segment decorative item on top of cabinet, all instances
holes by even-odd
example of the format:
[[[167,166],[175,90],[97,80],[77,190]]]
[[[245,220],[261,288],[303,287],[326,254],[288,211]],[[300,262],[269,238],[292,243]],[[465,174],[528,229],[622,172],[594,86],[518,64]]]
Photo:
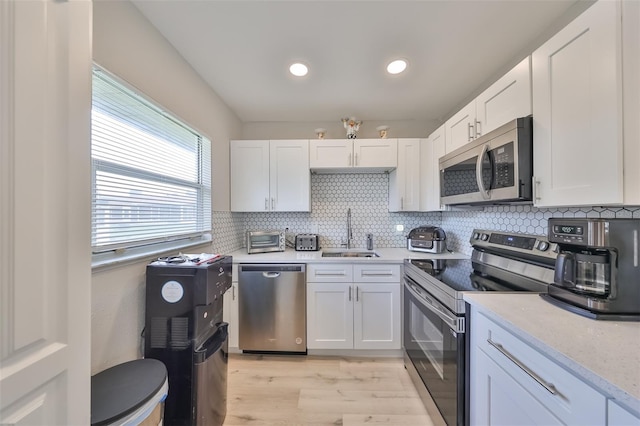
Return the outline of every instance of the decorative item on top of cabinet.
[[[292,211],[311,211],[310,195],[309,146],[309,140],[236,140],[230,142],[231,167],[231,211],[244,212]]]
[[[314,173],[371,173],[389,171],[397,167],[397,139],[326,139],[322,140],[309,140],[309,166]]]
[[[539,207],[636,204],[640,204],[640,173],[637,164],[640,159],[640,110],[638,68],[640,52],[638,48],[640,17],[638,2],[598,1],[535,51],[532,56],[533,68],[534,205]]]
[[[389,126],[383,125],[381,126],[379,126],[375,129],[378,131],[380,138],[386,139],[388,136],[388,134]]]
[[[530,115],[532,110],[531,99],[531,57],[527,57],[499,79],[472,101],[449,119],[445,122],[446,136],[446,153],[449,153],[482,135],[487,133],[516,118]]]
[[[346,131],[346,135],[348,139],[355,139],[357,136],[357,132],[362,124],[362,121],[357,121],[353,118],[342,118],[341,120]]]
[[[419,211],[420,207],[420,139],[398,139],[398,167],[389,173],[389,201],[388,210],[391,212],[404,211]]]

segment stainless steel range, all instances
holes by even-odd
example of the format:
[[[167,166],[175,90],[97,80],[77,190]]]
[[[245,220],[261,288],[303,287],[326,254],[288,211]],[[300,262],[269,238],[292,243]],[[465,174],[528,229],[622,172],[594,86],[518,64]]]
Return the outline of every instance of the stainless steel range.
[[[545,293],[554,279],[554,266],[557,255],[557,247],[542,236],[482,230],[474,230],[470,239],[473,250],[471,259],[408,259],[404,261],[403,310],[403,342],[405,365],[435,424],[468,425],[468,368],[467,353],[469,325],[463,293],[473,291],[498,291],[502,292],[521,291]]]

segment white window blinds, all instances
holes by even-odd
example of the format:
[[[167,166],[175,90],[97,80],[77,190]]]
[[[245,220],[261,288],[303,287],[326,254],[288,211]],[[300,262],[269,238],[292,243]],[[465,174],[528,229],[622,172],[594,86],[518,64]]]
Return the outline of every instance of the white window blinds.
[[[211,230],[211,152],[210,141],[130,89],[102,70],[95,68],[93,74],[92,130],[92,248],[94,253],[130,248],[161,242],[198,237]]]

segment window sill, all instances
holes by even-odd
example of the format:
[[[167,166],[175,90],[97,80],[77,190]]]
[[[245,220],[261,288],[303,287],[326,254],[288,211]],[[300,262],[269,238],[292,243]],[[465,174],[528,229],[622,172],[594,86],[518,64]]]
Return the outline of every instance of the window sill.
[[[201,246],[210,246],[212,239],[210,234],[196,239],[181,241],[177,241],[155,244],[148,246],[129,249],[123,253],[109,252],[96,254],[92,255],[92,272],[96,272],[140,262],[153,260],[163,255],[174,255],[187,249],[194,248]]]

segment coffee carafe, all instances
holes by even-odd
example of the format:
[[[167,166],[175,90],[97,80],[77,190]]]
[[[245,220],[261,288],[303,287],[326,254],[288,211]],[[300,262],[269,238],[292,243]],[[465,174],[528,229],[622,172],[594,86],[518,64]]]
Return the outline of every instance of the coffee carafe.
[[[639,257],[640,219],[550,218],[548,224],[549,241],[557,243],[559,250],[555,265],[554,283],[549,286],[547,299],[562,307],[595,319],[640,320],[640,262]]]
[[[611,270],[610,259],[610,255],[608,251],[597,251],[593,253],[588,251],[584,251],[576,253],[571,251],[563,251],[557,256],[555,273],[554,278],[554,282],[578,293],[592,295],[596,297],[607,297],[610,293]]]

